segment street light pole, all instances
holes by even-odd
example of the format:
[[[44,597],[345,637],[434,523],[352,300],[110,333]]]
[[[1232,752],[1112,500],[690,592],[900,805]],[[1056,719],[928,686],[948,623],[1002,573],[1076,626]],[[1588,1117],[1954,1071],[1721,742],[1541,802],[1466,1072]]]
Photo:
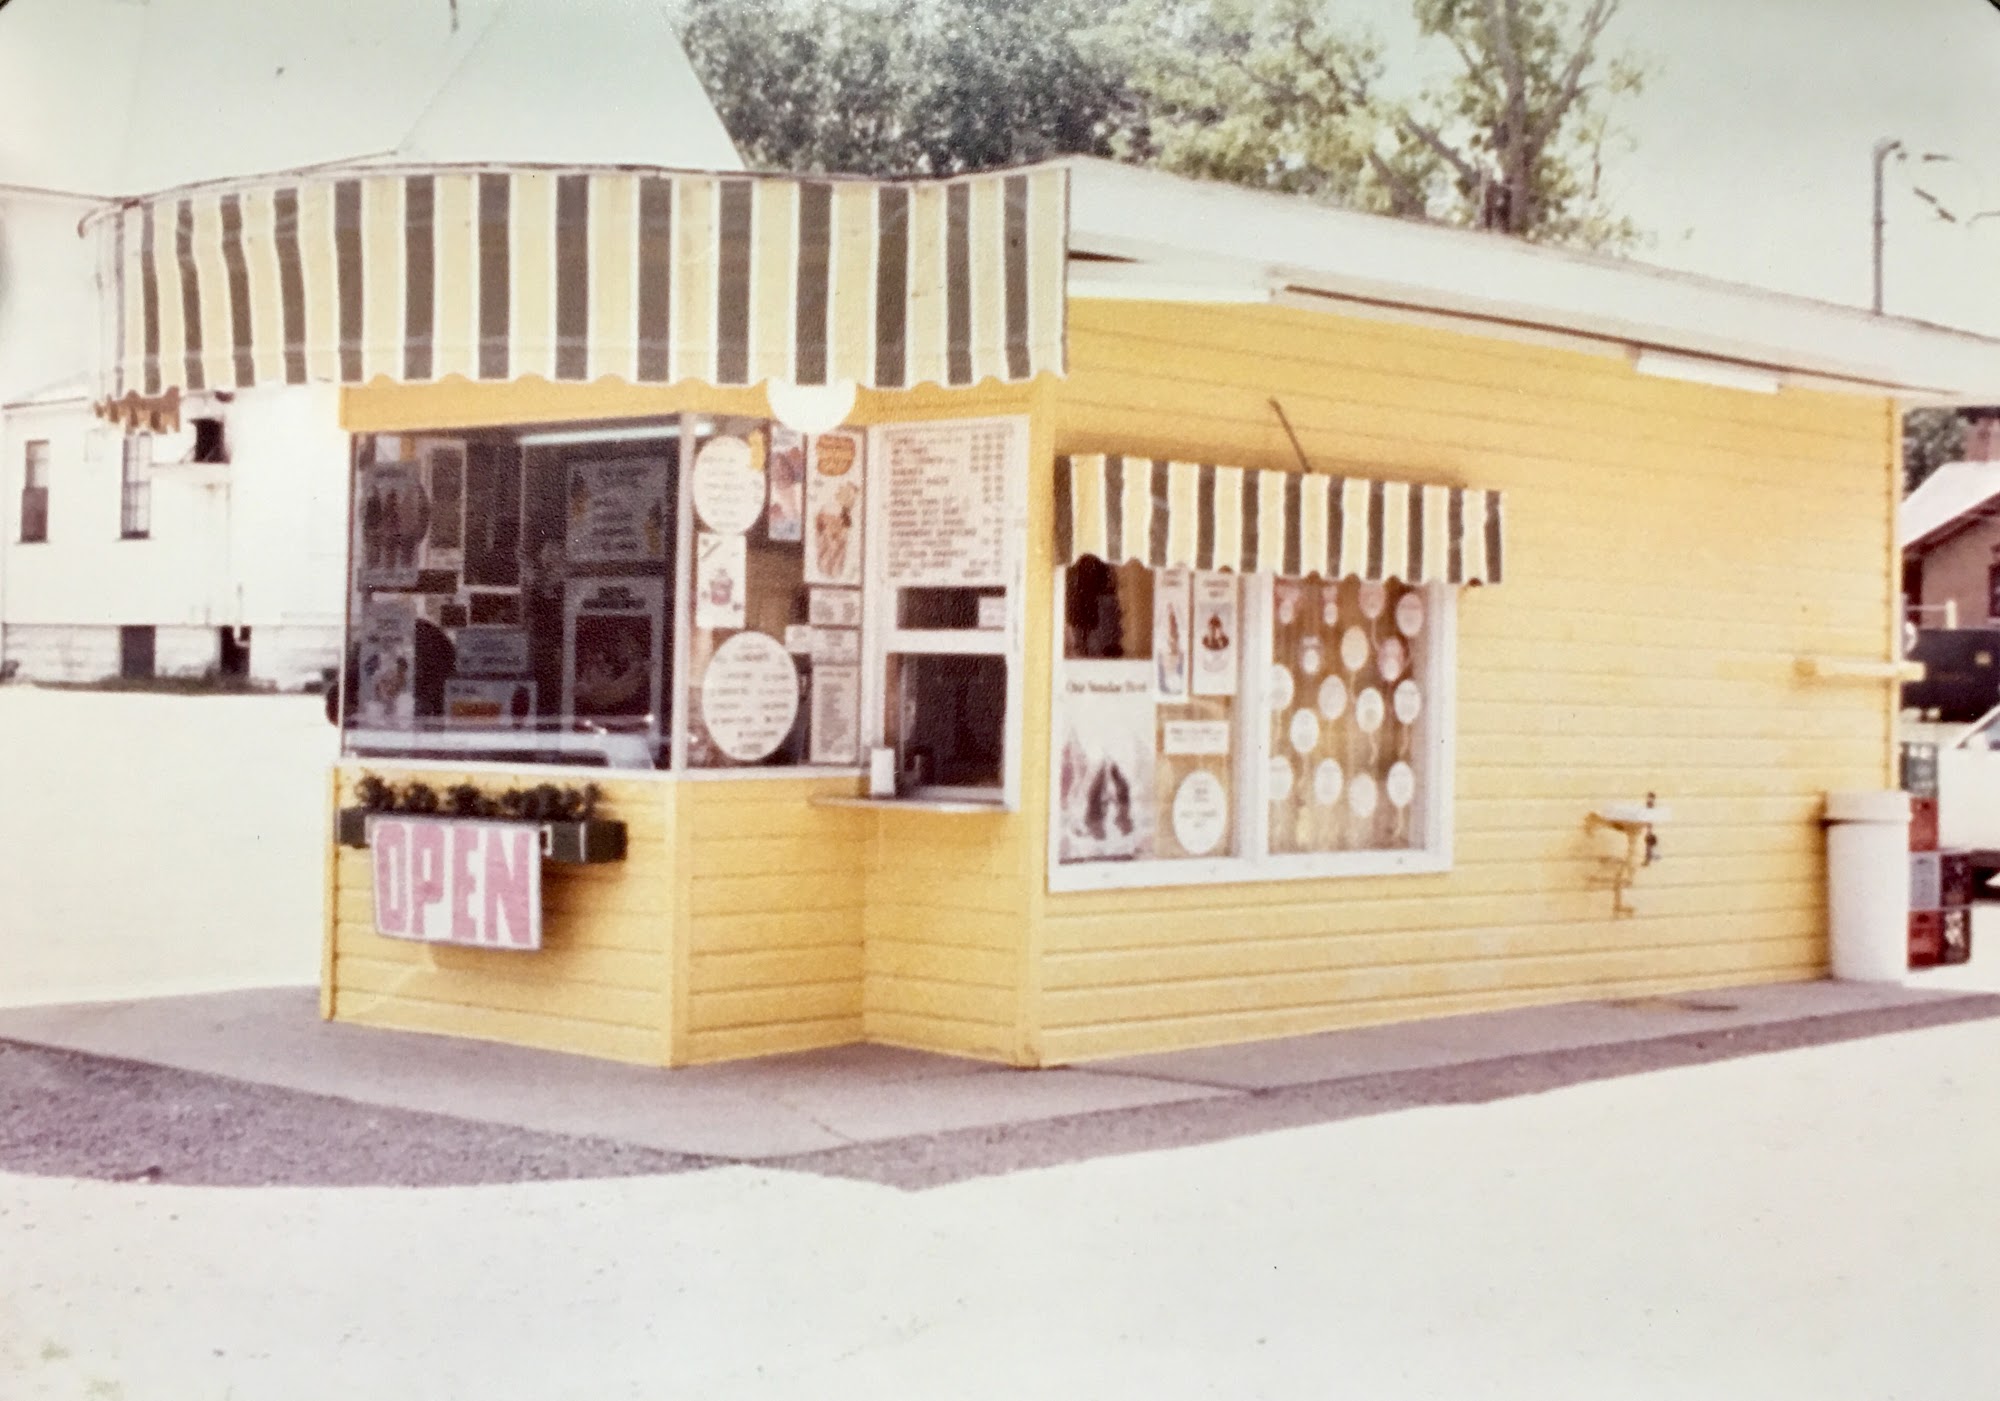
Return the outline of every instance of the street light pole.
[[[1888,158],[1903,151],[1902,141],[1891,138],[1884,138],[1876,143],[1873,149],[1873,208],[1872,241],[1873,293],[1872,309],[1875,314],[1881,314],[1884,306],[1884,240],[1885,224],[1884,201],[1884,170]]]

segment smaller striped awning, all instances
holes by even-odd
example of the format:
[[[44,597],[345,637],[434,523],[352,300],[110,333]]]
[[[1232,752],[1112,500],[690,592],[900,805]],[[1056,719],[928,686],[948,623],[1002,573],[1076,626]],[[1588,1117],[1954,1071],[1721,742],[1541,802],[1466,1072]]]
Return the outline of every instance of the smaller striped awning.
[[[1479,489],[1112,455],[1058,457],[1056,473],[1056,559],[1065,565],[1089,555],[1109,563],[1268,573],[1283,577],[1398,579],[1413,583],[1498,584],[1504,573],[1504,526],[1501,494]]]

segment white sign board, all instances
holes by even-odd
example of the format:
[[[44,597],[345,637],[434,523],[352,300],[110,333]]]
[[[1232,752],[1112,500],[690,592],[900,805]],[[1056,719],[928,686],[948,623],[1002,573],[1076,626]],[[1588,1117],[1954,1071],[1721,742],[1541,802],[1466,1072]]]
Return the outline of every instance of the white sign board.
[[[375,931],[386,937],[500,950],[531,951],[541,948],[541,829],[530,824],[376,814],[366,822],[372,869]]]
[[[899,425],[883,431],[886,540],[886,580],[895,587],[994,587],[1007,585],[1006,550],[1010,503],[1008,487],[1014,426],[1009,423],[949,423]]]
[[[797,668],[782,643],[759,630],[736,633],[718,647],[704,674],[701,687],[701,717],[719,751],[738,763],[756,762],[769,756],[785,741],[798,715],[799,693]]]

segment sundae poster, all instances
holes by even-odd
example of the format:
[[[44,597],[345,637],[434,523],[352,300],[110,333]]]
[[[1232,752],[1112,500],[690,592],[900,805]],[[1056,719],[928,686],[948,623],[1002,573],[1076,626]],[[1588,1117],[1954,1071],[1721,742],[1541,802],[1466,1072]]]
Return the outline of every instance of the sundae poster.
[[[811,585],[859,586],[861,582],[861,539],[863,476],[861,441],[857,436],[834,433],[812,438],[806,481],[806,537],[805,582]]]
[[[397,462],[363,467],[359,476],[360,582],[363,588],[414,589],[425,561],[424,544],[431,525],[432,505],[418,464]]]
[[[414,725],[415,645],[416,604],[412,598],[389,596],[368,599],[362,619],[358,664],[359,693],[349,704],[364,727],[410,728]]]
[[[573,562],[600,563],[640,563],[665,561],[667,548],[667,469],[664,459],[629,459],[572,463],[568,477],[567,556]]]
[[[742,534],[721,535],[699,532],[695,536],[695,627],[711,629],[742,629],[746,624],[747,540]]]
[[[1191,604],[1190,574],[1185,570],[1162,570],[1155,574],[1153,613],[1153,653],[1157,697],[1164,703],[1183,702],[1189,696],[1192,650],[1190,646]]]
[[[568,580],[565,598],[563,713],[575,719],[659,724],[665,612],[663,579],[580,578]]]
[[[1148,858],[1154,854],[1156,821],[1154,740],[1156,709],[1152,661],[1072,661],[1063,663],[1061,703],[1058,707],[1060,862],[1082,862]]]
[[[1239,629],[1237,586],[1235,576],[1225,573],[1194,574],[1192,612],[1193,694],[1205,696],[1233,696],[1237,692]]]

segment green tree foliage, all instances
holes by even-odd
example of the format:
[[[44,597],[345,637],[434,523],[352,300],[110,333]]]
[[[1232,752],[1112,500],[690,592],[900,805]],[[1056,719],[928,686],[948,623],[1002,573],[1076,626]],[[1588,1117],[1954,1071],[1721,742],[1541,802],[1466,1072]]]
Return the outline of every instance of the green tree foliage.
[[[1948,408],[1919,408],[1906,411],[1903,421],[1903,441],[1905,476],[1905,493],[1913,491],[1941,465],[1960,460],[1964,451],[1966,434],[1964,421],[1956,410]]]
[[[1408,96],[1386,90],[1380,41],[1337,22],[1326,0],[1128,0],[1094,40],[1103,51],[1129,54],[1144,125],[1125,133],[1120,149],[1183,172],[1315,195],[1355,206],[1591,248],[1625,248],[1637,241],[1636,227],[1608,211],[1600,189],[1604,153],[1619,137],[1610,120],[1618,101],[1639,91],[1644,73],[1629,55],[1606,55],[1603,36],[1623,0],[1410,0],[1419,33],[1453,54],[1449,73]]]
[[[730,135],[752,166],[807,172],[941,174],[1072,154],[1110,154],[1112,132],[1131,124],[1130,95],[1118,67],[1078,41],[1099,15],[1091,0],[684,0],[682,40]]]

